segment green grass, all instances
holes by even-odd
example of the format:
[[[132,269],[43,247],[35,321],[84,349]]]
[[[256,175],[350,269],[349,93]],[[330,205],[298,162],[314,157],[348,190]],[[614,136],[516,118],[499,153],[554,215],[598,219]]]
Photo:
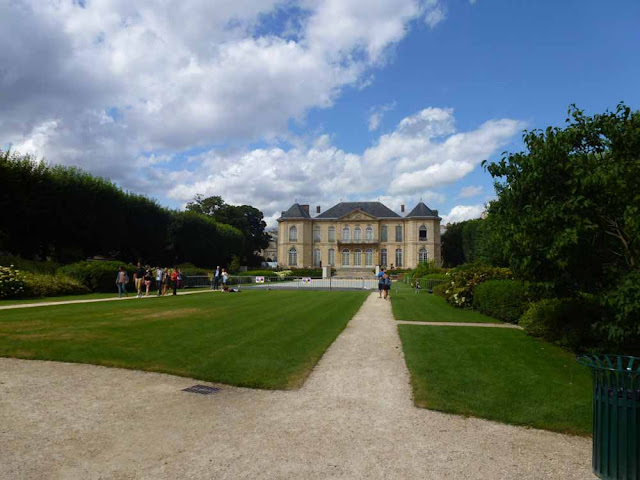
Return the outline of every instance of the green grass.
[[[416,294],[410,286],[400,282],[394,283],[391,298],[393,313],[397,320],[437,322],[458,322],[481,323],[502,323],[501,321],[487,316],[475,311],[456,308],[451,306],[441,297],[424,292]],[[399,292],[395,293],[396,284]]]
[[[298,388],[302,384],[314,366],[362,304],[369,292],[329,292],[247,291],[233,294],[204,294],[150,299],[80,304],[0,311],[0,356],[84,363],[169,373],[203,380],[243,386],[276,389]]]
[[[458,414],[476,416],[507,423],[529,426],[566,433],[588,435],[591,431],[591,415],[592,401],[591,378],[587,368],[578,364],[573,355],[555,346],[528,336],[520,330],[499,328],[443,327],[400,325],[399,331],[403,344],[407,364],[410,371],[416,406]]]

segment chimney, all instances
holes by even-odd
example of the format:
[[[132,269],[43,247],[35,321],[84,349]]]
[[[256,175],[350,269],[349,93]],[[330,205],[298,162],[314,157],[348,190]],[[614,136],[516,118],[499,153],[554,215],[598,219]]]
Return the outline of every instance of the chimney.
[[[321,213],[321,206],[316,206],[316,213],[319,214]]]
[[[405,211],[405,205],[401,205],[401,213],[404,213]]]
[[[306,212],[308,215],[309,213],[309,205],[307,204],[305,205],[301,205],[302,210]]]

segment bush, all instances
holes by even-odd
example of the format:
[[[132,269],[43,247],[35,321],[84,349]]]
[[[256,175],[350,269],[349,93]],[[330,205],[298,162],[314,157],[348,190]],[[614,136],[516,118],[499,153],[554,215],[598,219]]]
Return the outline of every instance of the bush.
[[[298,269],[292,269],[292,276],[299,277],[313,277],[318,278],[322,277],[322,268],[300,268]]]
[[[446,293],[445,293],[449,286],[448,283],[442,283],[442,284],[435,286],[432,291],[433,294],[441,297],[446,298]]]
[[[0,266],[0,298],[14,298],[22,296],[24,294],[25,284],[25,279],[23,274],[12,265],[5,267]]]
[[[77,295],[89,293],[89,289],[76,280],[68,276],[60,274],[55,275],[35,273],[25,273],[25,282],[24,297],[44,297],[70,295]]]
[[[241,276],[254,276],[275,277],[276,275],[276,271],[272,270],[252,270],[244,272],[240,272],[236,275]]]
[[[132,265],[116,261],[82,261],[61,267],[58,272],[73,278],[93,292],[113,292],[116,288],[115,281],[117,272],[119,266],[123,266],[127,272],[131,282],[133,279],[133,273],[136,267]]]
[[[428,276],[442,274],[446,273],[446,270],[443,269],[436,266],[434,261],[433,261],[418,265],[415,269],[411,270],[409,275],[412,279],[419,278],[424,278]]]
[[[607,310],[607,315],[596,325],[596,329],[610,345],[620,353],[640,354],[640,272],[632,272],[624,277],[616,289],[604,295],[601,301],[603,305]]]
[[[477,285],[473,293],[473,308],[489,316],[512,323],[517,323],[528,307],[529,299],[527,285],[521,281],[513,280],[490,280]]]
[[[593,347],[597,344],[594,326],[603,313],[596,303],[587,298],[574,299],[570,298],[562,299],[545,299],[532,303],[521,318],[519,324],[530,335],[542,338],[573,350],[585,350]]]
[[[16,255],[4,254],[0,256],[0,265],[8,266],[12,266],[21,271],[39,273],[45,273],[54,274],[61,265],[59,263],[51,261],[40,261],[28,260]]]
[[[447,272],[449,280],[449,286],[445,291],[447,302],[453,305],[462,308],[471,308],[473,301],[473,293],[476,286],[488,280],[499,279],[512,279],[512,273],[510,269],[504,268],[493,267],[482,264],[467,264]]]
[[[195,266],[194,264],[190,263],[184,263],[176,265],[176,267],[182,270],[182,276],[199,276],[212,275],[214,268],[209,269]],[[155,269],[154,274],[155,276]]]

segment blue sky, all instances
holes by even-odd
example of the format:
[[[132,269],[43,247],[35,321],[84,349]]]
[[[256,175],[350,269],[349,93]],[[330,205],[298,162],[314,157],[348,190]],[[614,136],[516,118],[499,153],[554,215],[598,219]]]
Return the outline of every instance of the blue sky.
[[[62,164],[80,166],[95,174],[111,178],[126,189],[153,196],[163,204],[179,208],[196,194],[220,195],[230,203],[250,203],[262,209],[270,223],[295,200],[327,208],[339,200],[382,200],[396,210],[401,203],[410,207],[421,198],[450,222],[478,216],[492,195],[492,180],[478,165],[483,159],[499,159],[501,151],[521,149],[521,129],[563,125],[568,105],[574,103],[591,114],[614,108],[621,99],[635,109],[640,108],[640,1],[555,1],[381,0],[374,5],[363,0],[255,1],[237,5],[217,5],[204,1],[168,3],[164,11],[142,1],[131,5],[107,0],[50,4],[24,0],[0,6],[0,37],[6,47],[0,54],[0,80],[5,86],[0,101],[0,144]]]

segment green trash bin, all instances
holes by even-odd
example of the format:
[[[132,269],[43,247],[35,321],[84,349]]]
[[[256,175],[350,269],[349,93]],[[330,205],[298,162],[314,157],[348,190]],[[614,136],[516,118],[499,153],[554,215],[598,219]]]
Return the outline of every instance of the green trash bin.
[[[640,480],[640,358],[628,356],[608,355],[586,355],[578,358],[578,362],[589,367],[593,375],[593,447],[592,462],[594,474],[603,479],[620,480]]]

